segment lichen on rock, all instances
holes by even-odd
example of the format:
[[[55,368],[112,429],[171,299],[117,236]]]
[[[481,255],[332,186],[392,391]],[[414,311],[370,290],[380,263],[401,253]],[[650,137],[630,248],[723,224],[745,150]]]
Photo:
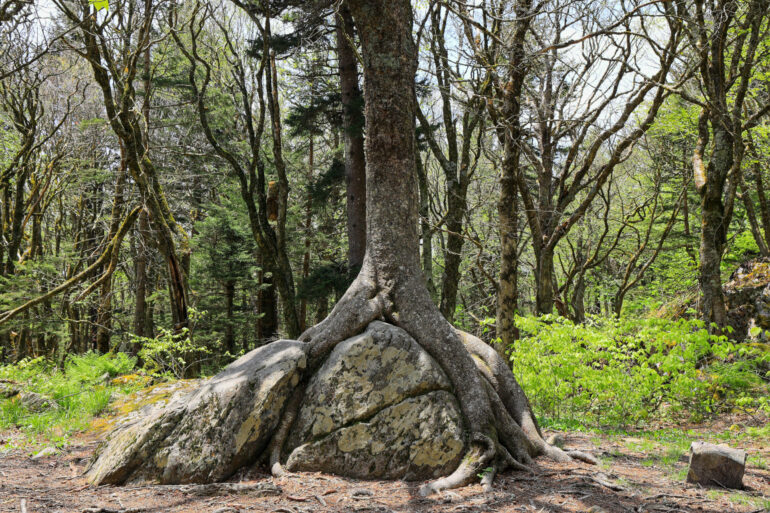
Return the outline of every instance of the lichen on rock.
[[[337,345],[319,371],[311,378],[295,425],[287,444],[289,455],[287,469],[324,471],[358,478],[383,478],[426,479],[451,472],[458,463],[463,453],[462,422],[457,401],[451,394],[449,380],[436,362],[404,330],[376,320],[360,335],[344,341]]]
[[[457,400],[447,391],[436,391],[401,401],[378,412],[369,421],[356,423],[335,430],[320,439],[303,444],[293,450],[287,462],[288,470],[322,471],[362,479],[394,479],[419,480],[438,477],[450,473],[459,463],[464,453],[464,448],[461,417]]]
[[[112,432],[88,469],[88,481],[99,484],[118,484],[128,481],[150,480],[165,483],[211,482],[225,479],[242,466],[254,460],[266,446],[278,422],[286,401],[299,380],[300,373],[307,363],[302,343],[295,341],[278,341],[248,353],[192,392],[181,393],[172,398],[167,405],[152,406],[134,421],[122,424]]]
[[[458,465],[465,451],[464,427],[460,407],[443,370],[404,330],[376,320],[361,334],[340,342],[313,375],[307,375],[306,344],[298,341],[279,341],[250,352],[192,391],[179,391],[171,398],[133,413],[110,433],[87,472],[92,483],[111,484],[140,481],[168,483],[212,482],[224,480],[238,469],[256,462],[275,434],[293,391],[304,385],[305,393],[284,447],[289,469],[321,471],[359,478],[426,479],[448,474]]]

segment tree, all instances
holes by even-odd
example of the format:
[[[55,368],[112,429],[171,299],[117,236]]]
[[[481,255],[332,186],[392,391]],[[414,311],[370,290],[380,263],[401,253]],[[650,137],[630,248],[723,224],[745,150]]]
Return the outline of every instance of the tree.
[[[694,183],[701,200],[701,219],[699,283],[701,295],[700,309],[702,318],[708,323],[714,323],[720,329],[727,325],[727,312],[721,284],[721,270],[722,256],[727,243],[727,233],[733,213],[736,192],[742,180],[742,164],[745,152],[746,133],[755,126],[770,109],[770,104],[763,94],[751,95],[751,86],[759,80],[752,71],[764,55],[763,46],[769,31],[770,3],[766,0],[753,0],[749,1],[723,0],[712,2],[694,0],[676,2],[676,14],[684,22],[685,32],[690,43],[696,80],[693,88],[680,90],[682,98],[702,108],[698,122],[698,138],[692,157]]]
[[[302,334],[305,376],[317,370],[334,347],[342,341],[360,333],[374,320],[383,319],[409,333],[423,349],[433,357],[451,381],[462,412],[468,442],[466,455],[455,472],[423,487],[420,492],[425,494],[470,483],[488,466],[494,470],[486,473],[485,484],[490,485],[495,472],[510,466],[520,468],[536,455],[544,454],[561,461],[570,460],[569,454],[544,442],[528,402],[507,364],[493,349],[474,337],[456,330],[443,317],[429,295],[421,269],[418,232],[418,188],[415,164],[414,104],[413,88],[417,62],[416,46],[412,37],[412,13],[410,0],[387,1],[349,0],[348,5],[360,34],[364,77],[367,165],[367,247],[362,268],[355,280],[326,319]],[[281,475],[280,453],[302,400],[303,385],[298,385],[283,413],[268,450],[274,474]],[[118,436],[113,447],[119,454],[101,452],[100,461],[107,465],[132,461],[143,443],[153,437]],[[113,482],[120,482],[133,468],[121,464],[105,472]],[[244,372],[237,362],[223,377]],[[162,415],[149,418],[151,422],[164,422]],[[206,422],[205,418],[193,417],[189,422]],[[226,455],[229,448],[218,447]],[[228,459],[227,470],[234,463]],[[213,404],[203,400],[197,404]]]
[[[137,185],[148,210],[149,219],[158,236],[158,247],[167,263],[174,329],[180,330],[188,324],[187,276],[184,261],[189,259],[188,234],[174,218],[159,179],[158,170],[150,158],[147,119],[139,113],[135,83],[140,66],[140,59],[146,59],[146,52],[154,43],[152,38],[153,22],[159,7],[150,0],[140,3],[135,0],[114,3],[102,20],[88,1],[73,3],[58,1],[54,2],[61,15],[77,28],[84,47],[78,52],[89,64],[101,92],[110,126],[121,141],[125,157],[125,166]],[[80,46],[73,41],[69,45],[75,48]],[[180,249],[174,237],[181,239]]]
[[[301,340],[308,343],[309,368],[314,369],[336,344],[360,331],[373,320],[382,317],[407,331],[443,367],[453,384],[462,409],[471,441],[468,454],[461,465],[452,475],[425,486],[423,494],[466,484],[487,466],[500,470],[511,464],[515,465],[543,453],[560,460],[569,460],[569,455],[544,443],[525,396],[507,365],[493,349],[474,337],[455,330],[442,316],[429,295],[420,266],[418,227],[418,199],[412,126],[415,105],[404,96],[413,88],[416,65],[416,49],[411,34],[412,11],[409,0],[371,2],[350,0],[348,4],[358,27],[362,45],[365,103],[367,166],[367,249],[362,270],[328,317],[302,335]],[[479,371],[471,354],[481,361]]]

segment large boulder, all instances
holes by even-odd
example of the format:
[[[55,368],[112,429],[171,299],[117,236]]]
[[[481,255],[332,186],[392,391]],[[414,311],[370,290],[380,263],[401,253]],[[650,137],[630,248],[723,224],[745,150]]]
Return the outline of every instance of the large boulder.
[[[382,322],[373,322],[364,333],[339,343],[318,370],[308,380],[303,401],[284,447],[289,470],[323,471],[356,478],[397,478],[420,480],[452,473],[464,454],[464,430],[459,406],[443,369],[403,330]],[[165,403],[149,405],[114,428],[87,471],[91,483],[114,484],[147,480],[165,483],[213,482],[225,479],[241,467],[255,463],[264,453],[278,426],[293,390],[304,376],[307,345],[296,341],[278,341],[249,353],[191,392],[178,392]]]
[[[194,391],[176,394],[166,405],[150,405],[135,418],[118,426],[99,450],[87,473],[90,482],[98,484],[119,484],[124,482],[149,480],[164,483],[212,482],[226,479],[239,468],[255,460],[267,445],[279,421],[286,402],[299,381],[306,362],[303,342],[283,340],[256,349],[234,362]]]
[[[286,446],[289,453],[287,467],[291,470],[321,471],[367,479],[425,479],[450,473],[458,464],[464,451],[462,422],[458,403],[450,391],[450,382],[436,362],[404,331],[392,325],[377,321],[370,324],[365,333],[339,343],[316,374],[310,379],[303,402]]]

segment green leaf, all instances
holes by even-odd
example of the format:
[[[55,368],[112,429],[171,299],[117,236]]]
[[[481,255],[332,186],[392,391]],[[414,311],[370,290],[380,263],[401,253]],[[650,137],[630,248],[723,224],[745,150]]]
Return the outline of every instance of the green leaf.
[[[753,337],[757,337],[761,332],[762,331],[760,327],[754,326],[749,331],[750,336]]]
[[[89,0],[89,1],[96,9],[98,11],[105,9],[109,10],[109,0]]]

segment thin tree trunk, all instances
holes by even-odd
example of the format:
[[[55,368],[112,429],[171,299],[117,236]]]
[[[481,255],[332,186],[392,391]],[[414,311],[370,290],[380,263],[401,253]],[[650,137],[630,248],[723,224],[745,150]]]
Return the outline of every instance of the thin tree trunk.
[[[135,255],[134,259],[135,273],[135,300],[134,323],[133,328],[134,334],[140,337],[149,337],[153,334],[147,331],[147,285],[148,281],[147,272],[147,256],[149,240],[149,222],[146,211],[141,211],[139,218],[139,226],[134,232],[134,237]],[[139,348],[135,348],[137,352]]]
[[[453,321],[457,302],[458,287],[460,280],[460,268],[462,260],[462,249],[465,242],[462,234],[467,207],[466,193],[467,189],[467,181],[464,185],[455,180],[447,189],[448,198],[447,203],[448,212],[446,220],[447,238],[444,260],[444,271],[442,279],[440,310],[442,314],[450,323]]]
[[[352,274],[360,268],[364,259],[366,240],[366,186],[363,129],[364,123],[363,110],[363,98],[358,83],[358,68],[354,49],[351,45],[353,41],[353,19],[347,6],[343,3],[338,10],[336,33],[340,86],[343,109],[343,128],[345,144],[345,162],[347,213],[348,257],[348,267]]]
[[[536,283],[536,309],[538,314],[547,314],[552,313],[554,304],[554,253],[552,248],[542,247],[537,258],[535,271]]]
[[[261,270],[259,274],[259,282],[258,311],[261,316],[258,322],[257,336],[260,342],[263,342],[274,339],[278,332],[278,319],[276,289],[274,283],[271,273]]]
[[[758,161],[754,165],[754,177],[758,196],[760,215],[762,223],[762,228],[766,244],[770,244],[770,205],[767,200],[762,173],[762,169]]]
[[[741,194],[741,198],[744,204],[751,231],[759,250],[761,256],[766,257],[770,256],[770,252],[761,231],[754,207],[754,205],[747,186],[742,175],[740,179]]]
[[[235,346],[234,327],[234,308],[235,282],[229,279],[224,285],[226,308],[226,321],[224,339],[224,344],[227,351],[231,354],[235,354],[237,351]]]
[[[688,164],[685,159],[684,166],[685,164],[685,171],[683,174],[682,188],[685,190],[684,194],[682,207],[683,213],[683,225],[685,241],[685,250],[693,263],[697,263],[697,260],[694,249],[692,245],[692,236],[689,217],[689,196],[687,193],[687,189],[691,181],[687,178],[689,170],[687,167]]]
[[[419,153],[416,150],[415,157],[419,191],[419,209],[422,250],[421,254],[422,264],[422,268],[428,290],[432,298],[436,296],[436,290],[433,275],[433,257],[432,238],[433,232],[430,225],[430,196],[427,179],[426,171]]]
[[[310,268],[310,253],[311,239],[312,217],[312,199],[308,191],[305,209],[305,242],[304,240],[305,251],[303,257],[303,278],[305,279],[309,276]],[[305,331],[307,322],[307,298],[303,297],[300,302],[299,315],[300,331]],[[312,180],[314,165],[314,140],[311,134],[310,138],[309,151],[308,184]]]

